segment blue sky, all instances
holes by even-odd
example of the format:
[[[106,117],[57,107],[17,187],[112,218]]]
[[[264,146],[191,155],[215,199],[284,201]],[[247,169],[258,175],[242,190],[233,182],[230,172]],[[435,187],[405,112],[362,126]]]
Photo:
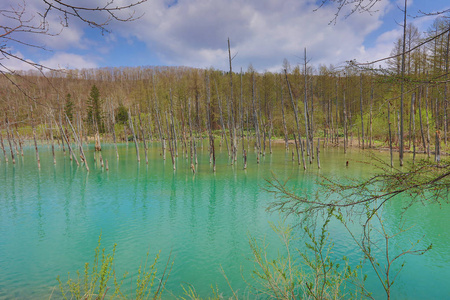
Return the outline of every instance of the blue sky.
[[[47,51],[14,43],[8,42],[8,51],[25,59],[55,68],[83,68],[161,65],[227,69],[227,37],[231,39],[232,51],[236,56],[233,63],[235,70],[248,68],[249,64],[259,71],[280,71],[284,57],[293,65],[301,62],[305,46],[313,65],[341,65],[352,59],[364,62],[388,56],[392,49],[394,41],[401,36],[402,11],[397,8],[403,6],[404,0],[381,0],[376,4],[372,13],[355,13],[344,19],[346,13],[342,12],[336,23],[329,24],[337,8],[331,3],[315,11],[317,1],[311,0],[177,0],[148,0],[136,9],[137,14],[144,13],[140,19],[128,23],[114,22],[109,25],[111,32],[103,35],[98,29],[93,29],[76,20],[69,20],[69,26],[60,32],[60,15],[51,11],[49,19],[51,31],[60,33],[55,36],[19,35],[20,39],[28,43],[47,47]],[[450,8],[448,0],[409,0],[408,21],[414,23],[423,33],[434,20],[430,17],[417,17],[420,11],[436,11]],[[42,10],[42,0],[27,0],[27,12],[30,16]],[[27,69],[28,66],[18,61],[2,59],[1,63],[13,69]],[[17,1],[7,0],[0,3],[0,8],[17,5]],[[80,0],[76,2],[89,4],[93,1]],[[130,0],[115,0],[119,3],[126,3]]]

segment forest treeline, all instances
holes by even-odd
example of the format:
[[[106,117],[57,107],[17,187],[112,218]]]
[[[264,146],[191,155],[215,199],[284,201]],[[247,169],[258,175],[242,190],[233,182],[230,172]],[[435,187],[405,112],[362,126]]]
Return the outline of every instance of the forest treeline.
[[[436,19],[428,31],[422,34],[411,24],[406,27],[405,73],[401,78],[402,38],[395,45],[384,69],[374,63],[369,65],[350,63],[344,67],[322,66],[315,67],[310,64],[305,50],[303,62],[293,66],[285,59],[281,72],[256,72],[251,65],[245,70],[233,70],[230,56],[230,70],[199,69],[186,67],[135,67],[88,69],[47,72],[44,76],[36,71],[21,72],[0,78],[1,98],[0,108],[4,114],[0,122],[2,137],[15,135],[18,140],[35,136],[40,139],[59,136],[63,141],[62,127],[66,132],[68,140],[85,139],[96,134],[123,141],[133,134],[138,141],[158,140],[165,144],[167,140],[175,140],[168,145],[176,147],[176,141],[187,143],[193,138],[220,136],[226,142],[229,153],[236,153],[238,145],[250,136],[261,154],[275,137],[285,140],[304,141],[296,146],[309,155],[313,151],[314,139],[321,138],[325,144],[342,144],[346,148],[351,144],[363,147],[386,146],[398,147],[400,138],[400,110],[401,82],[404,86],[405,109],[403,113],[405,149],[430,153],[439,148],[441,140],[446,146],[448,137],[449,20],[441,17]]]

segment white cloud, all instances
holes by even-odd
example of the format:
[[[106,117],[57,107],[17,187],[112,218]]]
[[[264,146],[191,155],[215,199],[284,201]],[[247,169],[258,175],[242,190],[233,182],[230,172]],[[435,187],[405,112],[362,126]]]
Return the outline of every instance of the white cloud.
[[[31,60],[25,59],[21,52],[12,52],[11,54],[18,58],[10,57],[2,57],[0,60],[0,64],[2,64],[2,66],[0,66],[0,70],[7,72],[12,71],[24,70],[28,70],[33,68],[31,64],[33,63]]]
[[[45,60],[39,61],[39,64],[43,65],[50,68],[59,69],[74,69],[93,68],[97,68],[98,64],[94,60],[93,58],[88,57],[69,53],[59,52],[54,55],[50,58]]]
[[[264,0],[241,1],[237,0],[181,0],[169,7],[163,0],[147,1],[142,7],[146,13],[140,20],[115,27],[114,31],[126,36],[134,35],[146,44],[150,51],[156,52],[163,63],[174,65],[184,65],[200,67],[212,66],[223,69],[227,69],[227,38],[230,37],[233,52],[238,54],[233,62],[237,69],[241,66],[245,68],[251,63],[259,70],[270,69],[280,66],[285,57],[293,63],[299,60],[297,56],[303,56],[303,49],[307,47],[314,64],[326,64],[346,61],[357,57],[364,53],[368,53],[371,49],[360,50],[366,36],[381,26],[381,18],[390,5],[384,1],[378,4],[377,11],[371,16],[356,13],[344,20],[338,21],[336,25],[328,25],[337,9],[332,5],[328,5],[314,12],[315,1],[284,0],[286,1]]]

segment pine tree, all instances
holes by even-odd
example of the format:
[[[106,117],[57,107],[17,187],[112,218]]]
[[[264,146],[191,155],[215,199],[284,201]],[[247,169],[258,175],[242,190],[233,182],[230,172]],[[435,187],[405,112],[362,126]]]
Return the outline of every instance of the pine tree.
[[[72,100],[71,95],[69,92],[66,96],[66,102],[65,107],[64,109],[65,113],[71,122],[73,121],[73,114],[74,104]]]
[[[104,132],[104,129],[102,117],[101,104],[100,93],[98,89],[94,84],[91,89],[90,94],[88,99],[87,122],[87,123],[92,125],[94,127],[91,129],[95,130],[95,124],[97,125],[100,132]]]

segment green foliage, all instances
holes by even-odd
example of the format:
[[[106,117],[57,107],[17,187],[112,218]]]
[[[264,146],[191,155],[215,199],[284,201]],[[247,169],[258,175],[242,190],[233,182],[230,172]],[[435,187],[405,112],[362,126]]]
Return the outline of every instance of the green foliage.
[[[66,102],[65,107],[64,109],[65,113],[71,122],[73,121],[73,116],[74,104],[72,100],[71,94],[69,92],[66,96]]]
[[[105,249],[103,248],[100,254],[101,239],[101,235],[98,241],[98,245],[95,251],[94,261],[91,270],[88,263],[85,264],[83,275],[77,270],[77,278],[73,279],[69,278],[65,284],[61,280],[59,276],[57,278],[62,295],[65,300],[69,294],[71,299],[104,299],[109,289],[107,285],[112,276],[115,284],[117,283],[113,266],[116,245],[113,246],[112,254],[105,254]],[[115,286],[115,290],[120,292],[120,285],[116,285]]]
[[[352,268],[346,256],[339,260],[331,258],[333,243],[329,241],[329,235],[327,229],[328,224],[332,216],[331,209],[323,225],[318,233],[309,226],[304,227],[304,236],[308,239],[305,243],[305,250],[300,250],[290,245],[297,240],[294,234],[293,227],[281,225],[272,227],[284,245],[285,255],[279,255],[275,258],[268,258],[265,241],[259,242],[254,238],[250,238],[250,244],[256,268],[253,277],[258,283],[252,287],[255,294],[264,298],[293,299],[309,298],[314,299],[332,299],[355,298],[369,295],[364,288],[364,279],[360,281],[360,273],[361,265]]]
[[[281,181],[275,178],[269,182],[269,191],[273,192],[277,199],[269,209],[280,211],[287,215],[292,215],[298,217],[299,223],[308,225],[304,229],[311,241],[307,243],[307,248],[314,254],[315,259],[311,260],[306,256],[301,254],[303,259],[312,270],[318,270],[322,268],[332,270],[332,261],[322,258],[328,256],[323,245],[326,240],[325,230],[332,216],[343,225],[356,246],[361,250],[362,258],[374,271],[389,300],[393,284],[405,265],[401,260],[406,255],[422,255],[432,249],[432,244],[424,245],[421,238],[413,242],[390,249],[391,245],[398,244],[398,237],[411,228],[404,228],[404,221],[396,228],[386,228],[384,224],[386,220],[383,216],[383,208],[393,200],[400,201],[405,210],[414,205],[424,205],[449,203],[450,169],[448,162],[442,162],[438,164],[425,160],[418,162],[405,169],[392,169],[389,165],[372,155],[372,166],[380,171],[375,175],[367,179],[341,179],[325,178],[319,182],[319,188],[313,195],[302,193],[298,194],[287,186],[287,181]],[[320,218],[324,213],[328,214],[318,239],[312,235],[308,220]],[[307,282],[308,290],[317,291],[319,281]],[[408,196],[400,199],[400,195]],[[361,289],[361,293],[365,294],[365,290]],[[387,251],[377,251],[381,248]]]
[[[112,253],[106,253],[104,247],[100,252],[101,244],[101,234],[95,252],[94,261],[91,269],[87,262],[82,275],[78,270],[76,279],[70,278],[70,273],[68,280],[64,283],[59,276],[57,278],[63,299],[83,299],[87,300],[94,299],[105,299],[109,290],[113,288],[115,292],[107,298],[114,299],[160,299],[169,275],[173,263],[169,257],[166,267],[161,277],[157,279],[157,269],[156,265],[159,259],[159,253],[155,258],[151,265],[147,267],[147,262],[149,257],[149,253],[147,253],[146,261],[144,265],[139,267],[136,282],[136,290],[129,296],[124,294],[121,289],[124,281],[128,273],[125,273],[120,281],[117,279],[114,267],[114,259],[116,244],[113,247]],[[113,279],[112,285],[107,284]],[[155,282],[160,282],[156,287]]]
[[[102,105],[100,97],[100,93],[95,84],[91,88],[88,100],[87,111],[87,122],[95,132],[96,128],[97,125],[100,132],[104,132],[103,115],[103,114],[101,106]]]
[[[126,107],[121,103],[120,103],[116,111],[116,122],[122,124],[127,124],[128,120],[128,111]]]

